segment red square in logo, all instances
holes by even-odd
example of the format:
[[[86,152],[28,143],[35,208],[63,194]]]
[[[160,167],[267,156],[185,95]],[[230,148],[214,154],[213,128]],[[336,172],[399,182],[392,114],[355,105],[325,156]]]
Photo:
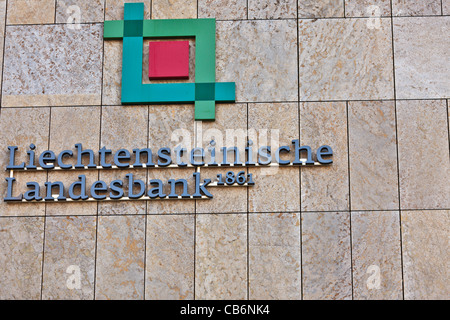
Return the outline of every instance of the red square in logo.
[[[189,78],[189,41],[162,41],[158,42],[149,42],[149,79],[178,79]]]

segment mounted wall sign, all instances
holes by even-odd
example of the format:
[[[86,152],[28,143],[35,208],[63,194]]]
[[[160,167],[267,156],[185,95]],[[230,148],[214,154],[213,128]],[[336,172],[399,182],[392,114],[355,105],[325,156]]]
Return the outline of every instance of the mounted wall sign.
[[[215,19],[180,19],[158,20],[144,20],[144,3],[125,3],[124,10],[124,21],[104,21],[104,39],[123,39],[123,54],[121,104],[152,104],[195,103],[195,120],[215,120],[215,102],[235,102],[235,82],[215,82]],[[144,38],[195,38],[195,83],[159,83],[143,84],[142,78],[143,44]],[[185,43],[176,43],[179,41],[172,41],[168,44],[158,43],[150,45],[150,70],[149,75],[151,79],[177,79],[186,77],[186,66],[189,67],[189,56],[186,52]]]

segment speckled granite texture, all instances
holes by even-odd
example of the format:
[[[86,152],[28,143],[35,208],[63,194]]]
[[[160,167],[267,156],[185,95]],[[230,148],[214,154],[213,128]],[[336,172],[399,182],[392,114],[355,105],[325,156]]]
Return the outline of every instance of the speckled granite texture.
[[[450,0],[40,0],[0,0],[0,299],[290,299],[294,300],[327,299],[448,299],[450,295],[449,272],[450,185],[449,110],[450,88]],[[244,147],[247,135],[254,146],[290,144],[294,138],[314,149],[326,143],[334,149],[333,165],[320,167],[250,168],[241,169],[254,176],[254,188],[213,188],[214,200],[188,200],[5,204],[8,155],[7,146],[19,146],[17,162],[24,161],[31,142],[36,145],[37,155],[48,149],[59,152],[82,142],[84,148],[97,149],[182,147],[234,146]],[[236,103],[217,104],[215,122],[195,122],[193,104],[121,106],[122,40],[103,40],[103,21],[123,19],[125,2],[143,2],[145,19],[216,18],[216,82],[236,82]],[[128,172],[140,179],[192,179],[193,168],[170,169],[94,170],[84,171],[88,186],[97,180],[123,179]],[[73,183],[74,172],[62,171],[14,172],[16,192],[27,190],[26,181]],[[143,83],[172,81],[147,79],[149,39],[144,40]],[[175,82],[193,82],[196,41],[190,38],[190,77]],[[211,178],[227,172],[225,168],[201,168],[202,177]]]

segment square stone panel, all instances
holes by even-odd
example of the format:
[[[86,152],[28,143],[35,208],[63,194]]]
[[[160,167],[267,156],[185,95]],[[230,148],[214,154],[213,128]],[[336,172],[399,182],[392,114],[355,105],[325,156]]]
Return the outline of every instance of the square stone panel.
[[[98,217],[98,232],[97,249],[96,272],[96,281],[95,298],[101,300],[107,299],[134,300],[140,300],[144,298],[144,268],[145,246],[145,216],[102,216]]]
[[[80,23],[93,22],[104,22],[104,15],[105,0],[56,0],[56,23],[75,23],[82,22]],[[79,13],[79,19],[77,16]]]
[[[216,27],[217,41],[216,58],[217,81],[224,82],[236,82],[236,101],[241,102],[293,101],[298,101],[297,56],[297,39],[296,22],[292,20],[262,20],[258,21],[218,21]]]
[[[420,17],[394,18],[394,38],[395,60],[396,90],[396,99],[450,98],[450,56],[448,53],[448,44],[450,41],[450,17],[446,16],[444,17]]]
[[[370,17],[391,16],[391,0],[345,0],[345,17]]]
[[[105,20],[123,20],[124,16],[124,3],[134,3],[138,2],[140,3],[144,3],[144,19],[150,19],[151,4],[151,0],[106,0],[105,7]]]
[[[103,76],[103,82],[102,101],[103,105],[121,105],[121,96],[122,74],[122,61],[123,45],[121,40],[109,40],[104,42],[104,53]],[[147,72],[148,75],[148,69]]]
[[[196,122],[196,137],[195,142],[197,147],[203,147],[205,151],[205,163],[211,162],[211,153],[210,148],[215,149],[215,160],[217,163],[222,162],[223,156],[221,148],[226,147],[230,148],[236,146],[239,151],[239,161],[245,163],[245,146],[247,134],[247,104],[216,104],[216,120],[213,122]],[[212,187],[207,189],[213,194],[214,198],[210,200],[198,200],[196,204],[196,213],[218,213],[241,212],[247,212],[247,187]],[[236,175],[241,171],[247,172],[247,168],[236,167],[200,168],[201,179],[210,179],[215,182],[219,173],[226,177],[226,172],[231,171]],[[232,164],[236,158],[232,151],[227,154],[227,161]]]
[[[429,300],[447,299],[450,291],[448,266],[449,257],[448,246],[448,242],[450,219],[450,211],[446,210],[444,211],[437,210],[433,211],[402,211],[402,228],[403,262],[405,299],[410,300]]]
[[[268,168],[261,167],[259,168],[250,168],[248,173],[253,174],[253,179],[255,183],[254,187],[249,187],[249,203],[248,208],[249,212],[285,212],[300,211],[300,190],[299,167],[279,167],[275,172]]]
[[[129,150],[132,160],[134,157],[132,151],[135,147],[140,149],[148,147],[148,106],[107,106],[102,108],[101,141],[101,147],[105,147],[114,153],[123,148]],[[118,202],[105,202],[99,203],[99,214],[144,214],[146,206],[145,201],[122,201]],[[128,179],[124,177],[129,173],[133,174],[134,179],[138,179],[143,180],[146,184],[147,178],[147,170],[143,169],[119,169],[110,171],[104,170],[100,171],[100,179],[105,181],[107,184],[116,179],[123,179],[125,195],[128,191]],[[113,163],[112,157],[107,157],[105,161]]]
[[[65,25],[57,25],[7,26],[8,37],[5,42],[5,58],[4,62],[2,107],[33,106],[100,105],[101,99],[102,64],[103,41],[102,36],[103,28],[101,24],[82,24],[80,30],[71,30]]]
[[[210,300],[225,299],[240,300],[247,299],[247,214],[202,214],[197,216],[196,225],[196,247],[195,280],[195,300]]]
[[[46,219],[45,256],[44,262],[42,298],[52,300],[70,299],[71,300],[92,300],[94,297],[94,288],[96,224],[96,217],[87,217],[67,216],[65,217],[51,217]]]
[[[36,145],[35,154],[35,164],[40,153],[48,149],[49,145],[48,138],[49,132],[50,112],[50,108],[2,108],[0,120],[1,135],[0,136],[0,148],[1,152],[0,163],[0,168],[5,169],[9,162],[9,155],[8,146],[17,146],[16,157],[16,164],[20,164],[24,162],[28,165],[28,156],[26,152],[31,149],[28,147],[32,144]],[[2,200],[7,196],[7,184],[4,178],[9,177],[10,172],[5,170],[1,170],[1,176],[0,191],[2,201],[0,203],[0,216],[41,215],[45,215],[45,204],[33,203],[26,204],[18,203],[6,203]],[[39,183],[41,187],[41,196],[45,192],[42,188],[47,178],[47,173],[42,171],[38,172],[34,171],[30,171],[22,172],[14,171],[14,176],[17,180],[13,186],[13,196],[17,196],[29,189],[25,186],[27,182],[35,181]]]
[[[350,175],[351,206],[352,210],[383,210],[399,208],[398,192],[397,159],[395,106],[393,100],[384,102],[349,102],[348,108]]]
[[[291,18],[297,18],[297,0],[248,0],[248,19],[268,19]]]
[[[298,0],[298,18],[314,18],[337,17],[344,17],[344,0]]]
[[[2,249],[0,252],[0,268],[2,272],[0,279],[0,300],[6,300],[31,299],[36,300],[40,298],[41,292],[41,284],[43,249],[44,227],[44,217],[5,218],[0,216],[0,245]]]
[[[248,105],[248,137],[252,142],[253,160],[257,162],[257,157],[258,149],[264,146],[270,146],[272,151],[272,162],[276,163],[275,156],[275,151],[282,146],[287,146],[291,148],[289,155],[283,154],[279,157],[283,160],[289,160],[293,162],[295,158],[294,148],[292,142],[295,139],[299,139],[299,114],[298,103],[259,103]],[[276,170],[276,168],[272,168],[268,170]]]
[[[322,211],[345,210],[349,210],[349,194],[347,132],[347,123],[346,104],[343,102],[340,103],[318,102],[316,103],[300,103],[300,145],[305,145],[310,146],[315,154],[317,149],[323,145],[327,145],[331,147],[333,151],[333,164],[324,166],[301,167],[301,211]]]
[[[442,2],[442,6],[443,14],[445,15],[449,15],[450,13],[450,0],[443,0]]]
[[[194,265],[195,255],[194,232],[195,220],[194,215],[178,215],[174,216],[147,216],[147,223],[146,286],[146,299],[192,300],[194,297]]]
[[[50,143],[50,148],[57,155],[64,150],[71,150],[73,153],[73,157],[67,157],[62,161],[66,164],[70,164],[75,165],[77,161],[77,150],[74,144],[81,143],[84,150],[89,149],[93,150],[95,157],[95,164],[99,162],[98,155],[100,136],[100,119],[101,107],[64,107],[62,108],[52,108],[51,114]],[[52,182],[59,181],[63,181],[65,188],[65,194],[68,198],[68,191],[70,186],[73,182],[78,181],[78,175],[86,175],[86,190],[88,195],[90,195],[90,188],[94,182],[98,180],[99,174],[98,170],[74,170],[52,171],[48,172],[48,181]],[[97,214],[97,202],[85,202],[83,203],[54,203],[47,205],[46,211],[46,215],[93,215]],[[85,156],[83,160],[83,164],[88,165],[89,157]],[[75,194],[79,194],[78,190]]]
[[[400,233],[399,212],[395,211],[384,211],[378,212],[352,212],[351,220],[352,228],[352,249],[353,271],[353,287],[354,299],[359,300],[401,300],[403,297],[402,286],[402,269],[400,241]]]
[[[325,212],[323,213],[302,213],[302,267],[303,299],[308,300],[352,300],[351,258],[350,227],[350,216],[348,212]]]
[[[195,193],[195,181],[193,175],[195,169],[191,168],[187,169],[181,168],[177,169],[171,168],[166,169],[148,169],[148,185],[151,179],[158,179],[162,181],[164,185],[163,188],[163,192],[167,195],[169,195],[171,191],[171,187],[168,183],[168,179],[185,179],[188,183],[188,193],[192,195]],[[174,200],[153,200],[147,201],[147,214],[178,214],[195,213],[196,204],[196,200],[180,200],[176,199]],[[175,191],[179,195],[183,194],[183,189],[182,185],[176,185]],[[198,202],[209,201],[207,200],[199,200]],[[149,184],[148,189],[153,188]],[[207,178],[202,175],[202,179]]]
[[[402,0],[392,0],[393,16],[408,16],[431,15],[441,15],[441,6],[442,0],[422,0],[418,1]]]
[[[391,28],[390,18],[382,18],[378,28],[373,28],[371,19],[337,19],[299,20],[299,47],[300,101],[337,100],[361,100],[390,99],[394,97]]]
[[[152,0],[152,19],[197,19],[197,0]]]
[[[415,101],[397,101],[398,141],[398,149],[401,209],[445,209],[450,208],[450,179],[449,146],[448,119],[446,102],[442,100],[437,101],[429,100]]]
[[[215,18],[218,20],[224,20],[231,19],[235,20],[242,19],[246,19],[247,15],[247,0],[198,0],[198,18]]]
[[[8,0],[8,7],[7,24],[47,24],[54,23],[55,17],[55,0]]]
[[[249,214],[249,299],[284,299],[301,300],[300,246],[300,213],[273,213],[269,214]]]

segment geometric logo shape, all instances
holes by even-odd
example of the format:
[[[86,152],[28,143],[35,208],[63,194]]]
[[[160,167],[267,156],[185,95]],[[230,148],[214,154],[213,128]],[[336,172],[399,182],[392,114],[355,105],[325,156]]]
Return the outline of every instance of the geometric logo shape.
[[[215,104],[222,102],[235,102],[235,82],[216,82],[215,75],[216,23],[215,19],[170,19],[144,20],[144,3],[124,3],[124,20],[110,21],[104,21],[104,39],[123,39],[122,76],[121,99],[122,104],[160,104],[195,103],[195,120],[215,120]],[[158,83],[144,84],[142,76],[143,72],[143,48],[144,38],[157,39],[191,38],[195,39],[195,77],[194,82],[184,83],[177,82],[171,83]],[[186,55],[181,55],[182,60],[186,62]],[[189,54],[187,54],[187,62],[189,59]],[[150,70],[152,65],[150,60]]]
[[[189,78],[189,41],[161,41],[157,42],[149,42],[149,79],[178,79]]]

